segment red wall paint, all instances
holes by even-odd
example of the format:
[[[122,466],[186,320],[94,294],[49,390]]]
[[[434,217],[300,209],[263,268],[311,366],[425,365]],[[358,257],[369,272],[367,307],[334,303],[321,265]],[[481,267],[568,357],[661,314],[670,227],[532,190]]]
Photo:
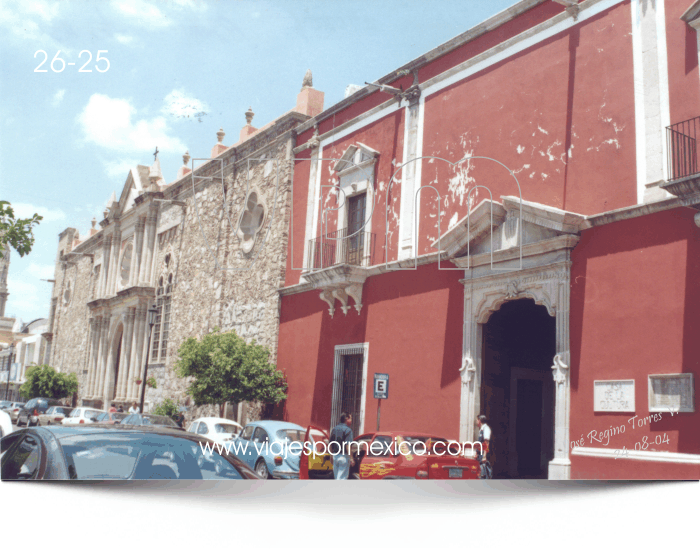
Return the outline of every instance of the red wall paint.
[[[360,315],[353,309],[345,316],[338,308],[333,318],[329,316],[326,304],[318,298],[317,291],[283,297],[280,327],[278,367],[286,372],[289,388],[286,410],[288,420],[302,424],[311,422],[327,428],[330,421],[334,351],[335,345],[369,342],[368,383],[366,398],[365,431],[373,431],[376,427],[377,402],[373,399],[372,388],[373,373],[380,372],[390,374],[389,399],[382,404],[381,430],[407,429],[454,438],[458,437],[460,384],[458,371],[461,363],[462,344],[463,289],[457,272],[439,272],[436,265],[422,266],[416,271],[391,273],[367,279],[363,292],[363,307]]]
[[[649,374],[694,372],[696,393],[700,370],[700,289],[700,235],[693,221],[694,210],[681,208],[598,227],[585,232],[572,254],[570,331],[571,337],[571,441],[584,439],[584,447],[621,448],[633,449],[645,437],[668,434],[670,444],[654,445],[654,450],[700,454],[700,410],[694,413],[662,413],[662,417],[640,426],[638,421],[648,415],[647,378]],[[593,381],[611,379],[635,379],[635,413],[593,413]],[[598,459],[598,463],[580,462],[586,469],[576,474],[584,477],[606,477],[615,471],[614,460]],[[605,446],[599,433],[624,426],[624,432],[613,435]],[[651,477],[656,477],[655,470],[637,466]],[[638,420],[633,430],[630,420],[635,414]]]
[[[700,479],[700,466],[688,464],[656,463],[632,460],[614,459],[604,459],[591,457],[571,456],[571,479],[661,479],[694,480]]]
[[[636,203],[634,103],[630,6],[626,2],[426,98],[423,154],[456,162],[468,155],[491,157],[511,168],[519,180],[523,199],[585,214],[601,212]],[[456,167],[437,160],[423,163],[422,185],[435,185],[443,198],[441,210],[443,233],[450,220],[462,219],[467,213],[466,190],[476,185],[488,186],[497,201],[501,195],[518,195],[517,185],[506,169],[489,160],[474,160]],[[435,201],[426,197],[421,202],[421,252],[427,252],[437,233],[436,223],[437,207]],[[489,196],[487,191],[479,189],[474,205]],[[572,151],[567,163],[567,150]]]
[[[668,56],[670,119],[672,124],[686,120],[700,115],[700,76],[698,70],[698,55],[697,32],[689,25],[679,18],[691,3],[686,0],[666,0],[665,4],[666,26],[666,33]]]

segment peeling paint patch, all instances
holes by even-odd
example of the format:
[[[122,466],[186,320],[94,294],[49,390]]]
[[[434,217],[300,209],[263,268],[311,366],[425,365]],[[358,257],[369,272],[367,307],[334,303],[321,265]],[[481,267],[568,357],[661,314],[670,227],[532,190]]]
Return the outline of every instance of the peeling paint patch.
[[[549,133],[549,132],[539,126],[539,123],[538,125],[538,130],[543,133],[548,135]]]
[[[549,176],[547,174],[543,173],[541,173],[543,179],[545,179]]]
[[[587,151],[595,150],[599,152],[601,147],[607,144],[612,145],[614,144],[616,149],[619,149],[620,147],[618,140],[615,138],[611,138],[613,139],[608,139],[603,141],[596,147],[591,147],[587,148]]]
[[[457,224],[458,220],[458,214],[455,212],[451,218],[448,226],[448,230],[451,229]]]
[[[518,145],[516,149],[519,155],[520,154],[526,149],[523,146],[519,145]]]

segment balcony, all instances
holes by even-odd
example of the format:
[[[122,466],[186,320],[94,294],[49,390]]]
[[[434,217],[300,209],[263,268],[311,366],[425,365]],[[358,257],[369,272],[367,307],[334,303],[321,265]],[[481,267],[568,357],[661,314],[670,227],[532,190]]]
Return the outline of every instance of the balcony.
[[[696,117],[667,127],[667,135],[669,176],[669,180],[675,180],[698,174],[700,173],[698,166],[698,149],[697,138],[700,133],[700,117]]]
[[[700,116],[667,127],[667,142],[669,181],[661,184],[660,187],[678,197],[684,206],[695,206],[700,204],[700,172],[698,152],[698,137],[700,133]]]
[[[356,231],[348,235],[348,229],[344,228],[309,241],[307,259],[305,271],[311,272],[339,265],[370,266],[376,239],[375,233]]]

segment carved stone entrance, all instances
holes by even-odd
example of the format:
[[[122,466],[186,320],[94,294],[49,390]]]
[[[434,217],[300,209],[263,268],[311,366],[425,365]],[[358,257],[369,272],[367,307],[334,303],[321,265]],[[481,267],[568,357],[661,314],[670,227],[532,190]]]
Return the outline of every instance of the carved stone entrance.
[[[508,300],[528,298],[545,307],[550,315],[555,318],[555,353],[551,368],[554,398],[554,457],[548,463],[548,479],[570,479],[569,435],[570,382],[569,377],[570,351],[569,341],[570,253],[579,241],[578,235],[587,223],[584,216],[533,203],[522,201],[522,210],[516,197],[501,197],[502,203],[492,202],[492,209],[475,207],[471,219],[464,218],[442,237],[450,244],[446,251],[455,265],[465,269],[464,296],[463,356],[461,368],[460,435],[461,441],[475,441],[478,435],[475,424],[476,417],[482,411],[481,390],[483,383],[483,329],[491,314]]]

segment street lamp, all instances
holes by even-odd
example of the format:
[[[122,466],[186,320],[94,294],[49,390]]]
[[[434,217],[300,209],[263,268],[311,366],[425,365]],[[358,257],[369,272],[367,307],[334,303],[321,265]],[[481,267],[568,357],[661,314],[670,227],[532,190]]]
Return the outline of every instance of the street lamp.
[[[140,403],[140,412],[144,414],[144,406],[146,386],[147,386],[146,382],[148,374],[148,366],[152,332],[158,310],[155,303],[147,312],[147,323],[149,327],[147,352],[146,353],[144,369],[144,375],[142,383],[142,389]]]
[[[7,366],[7,380],[6,385],[5,400],[8,400],[9,393],[10,377],[10,373],[12,361],[12,357],[14,353],[14,342],[12,342],[9,347],[9,350]]]

